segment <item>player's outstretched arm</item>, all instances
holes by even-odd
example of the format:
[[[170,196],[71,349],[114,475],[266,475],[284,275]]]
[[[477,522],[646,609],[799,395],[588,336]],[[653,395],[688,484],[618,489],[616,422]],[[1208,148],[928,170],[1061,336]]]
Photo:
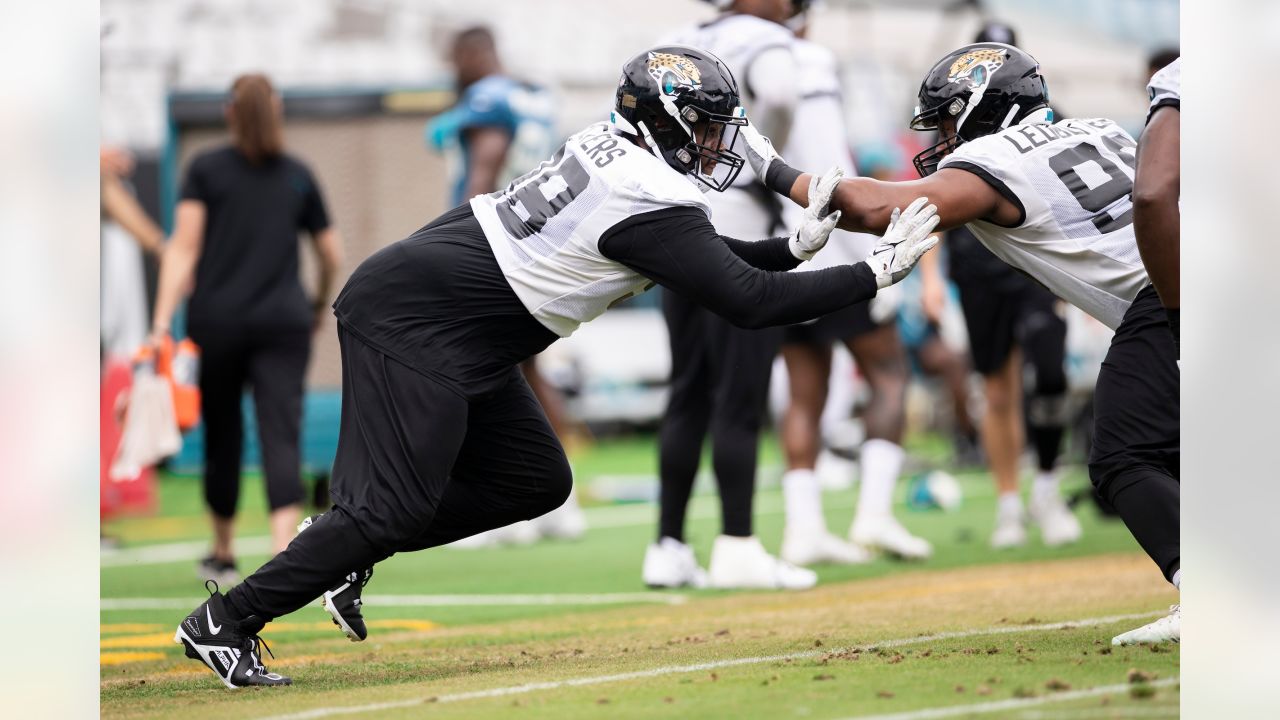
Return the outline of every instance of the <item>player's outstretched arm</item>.
[[[1139,140],[1137,160],[1137,171],[1132,194],[1134,209],[1134,231],[1142,260],[1166,310],[1170,312],[1170,322],[1177,337],[1178,312],[1180,308],[1180,211],[1178,203],[1180,196],[1180,110],[1176,107],[1162,107],[1155,112]]]
[[[847,178],[840,182],[832,197],[830,209],[841,212],[839,228],[857,232],[883,233],[889,226],[893,209],[907,207],[915,198],[926,197],[936,206],[941,229],[946,230],[980,218],[1006,222],[1016,221],[1018,211],[993,188],[975,174],[958,169],[943,169],[923,179],[904,182],[886,182],[868,178]],[[768,187],[807,207],[808,188],[812,175],[791,167],[778,154],[768,139],[749,125],[740,130],[745,142],[745,155],[752,168]]]

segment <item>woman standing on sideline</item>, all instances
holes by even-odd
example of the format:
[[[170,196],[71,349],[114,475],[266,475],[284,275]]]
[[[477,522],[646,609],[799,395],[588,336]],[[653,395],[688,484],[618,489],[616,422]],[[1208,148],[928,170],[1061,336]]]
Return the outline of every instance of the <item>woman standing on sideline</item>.
[[[186,289],[192,288],[187,308],[188,333],[201,349],[200,384],[205,441],[204,490],[214,533],[213,553],[198,564],[201,576],[224,583],[238,581],[232,545],[234,520],[239,494],[243,430],[240,398],[246,385],[252,386],[269,504],[273,551],[278,552],[288,545],[300,520],[302,497],[299,442],[304,377],[311,349],[311,338],[327,307],[334,276],[341,262],[340,239],[331,225],[319,188],[308,167],[283,151],[283,104],[265,75],[249,74],[235,80],[225,110],[232,143],[200,154],[191,162],[181,189],[173,237],[163,254],[152,333],[153,341],[168,335],[175,309]],[[308,298],[299,279],[298,230],[307,230],[319,255],[319,276],[315,298]]]

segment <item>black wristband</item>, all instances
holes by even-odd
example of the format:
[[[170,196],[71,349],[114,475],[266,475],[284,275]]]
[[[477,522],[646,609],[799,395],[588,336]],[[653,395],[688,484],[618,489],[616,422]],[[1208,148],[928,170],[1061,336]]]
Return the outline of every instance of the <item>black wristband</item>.
[[[791,189],[797,179],[802,173],[788,165],[779,158],[775,158],[770,164],[765,173],[764,183],[769,189],[789,198]]]

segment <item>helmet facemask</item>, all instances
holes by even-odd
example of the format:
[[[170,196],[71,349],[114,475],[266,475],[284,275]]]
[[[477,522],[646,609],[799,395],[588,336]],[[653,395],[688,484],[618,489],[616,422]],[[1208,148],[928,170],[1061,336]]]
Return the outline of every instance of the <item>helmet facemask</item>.
[[[697,183],[708,189],[719,192],[726,189],[734,182],[745,163],[744,158],[731,150],[737,140],[740,127],[747,124],[745,113],[739,106],[734,115],[725,115],[711,112],[694,105],[687,105],[678,112],[677,122],[688,140],[672,151],[663,153],[668,162],[684,168],[686,173]]]
[[[731,150],[737,139],[739,128],[748,122],[743,109],[737,106],[733,115],[714,113],[691,103],[679,109],[674,102],[664,102],[663,106],[669,116],[657,115],[650,118],[648,122],[638,120],[633,124],[613,112],[612,123],[624,133],[640,136],[653,152],[661,157],[673,168],[685,174],[706,190],[723,191],[732,184],[745,164],[745,159]]]
[[[913,163],[921,177],[926,177],[936,171],[937,167],[941,160],[955,150],[963,141],[958,131],[957,123],[951,119],[963,112],[966,102],[958,96],[942,106],[922,110],[918,105],[910,126],[911,130],[924,131],[937,131],[941,139],[933,145],[923,150],[913,158]]]

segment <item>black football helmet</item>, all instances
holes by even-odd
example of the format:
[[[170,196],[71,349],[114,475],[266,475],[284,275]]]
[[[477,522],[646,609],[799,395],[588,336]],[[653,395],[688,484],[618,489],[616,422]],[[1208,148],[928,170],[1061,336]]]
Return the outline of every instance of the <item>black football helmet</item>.
[[[1026,52],[1005,43],[981,42],[962,47],[946,55],[929,71],[919,89],[918,102],[910,127],[915,130],[941,132],[942,138],[938,143],[916,155],[913,161],[921,177],[934,173],[941,159],[965,142],[1003,130],[1036,114],[1045,122],[1052,121],[1053,114],[1048,105],[1048,90],[1036,60]],[[943,120],[954,119],[954,128],[943,128]]]
[[[686,46],[671,45],[654,48],[636,56],[624,65],[610,122],[621,132],[641,139],[672,168],[691,177],[705,188],[723,192],[734,180],[746,162],[741,156],[729,150],[737,139],[738,127],[748,124],[735,79],[723,62],[709,52]]]

